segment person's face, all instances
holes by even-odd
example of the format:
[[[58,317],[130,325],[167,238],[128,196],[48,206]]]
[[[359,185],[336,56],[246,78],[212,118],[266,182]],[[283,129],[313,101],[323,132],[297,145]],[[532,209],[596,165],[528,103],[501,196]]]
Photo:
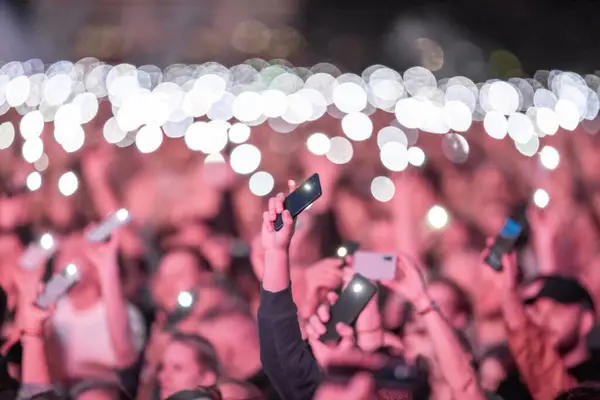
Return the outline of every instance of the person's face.
[[[369,234],[369,245],[372,250],[375,251],[387,252],[394,248],[394,237],[393,226],[391,220],[384,220],[382,219],[371,224],[371,228]]]
[[[584,338],[585,333],[582,332],[582,323],[583,311],[579,305],[563,304],[550,299],[540,298],[532,305],[528,307],[528,311],[535,322],[546,331],[550,339],[557,349],[562,354],[566,354],[574,349]]]
[[[433,282],[428,287],[428,292],[433,301],[438,305],[442,314],[450,323],[454,328],[461,329],[465,328],[467,321],[467,317],[463,311],[459,309],[459,303],[456,292],[447,285],[441,282]]]
[[[216,374],[208,369],[204,365],[199,365],[193,348],[183,343],[176,341],[172,341],[167,347],[163,353],[161,367],[158,377],[160,388],[161,399],[165,399],[177,392],[188,389],[193,389],[198,386],[213,386],[216,382]]]
[[[503,380],[507,378],[507,372],[504,367],[498,359],[492,358],[487,358],[481,363],[479,371],[479,376],[481,387],[485,390],[493,392],[497,390],[499,385]]]
[[[180,292],[191,290],[199,284],[201,274],[199,270],[200,266],[197,265],[197,260],[190,254],[183,252],[174,252],[164,256],[161,261],[157,272],[153,279],[152,291],[154,299],[158,305],[169,311],[174,309],[177,305],[177,299]]]
[[[433,348],[426,329],[422,321],[419,317],[412,316],[406,324],[403,337],[404,349],[404,355],[408,363],[414,364],[419,356],[423,357],[429,361],[433,361],[435,360]]]

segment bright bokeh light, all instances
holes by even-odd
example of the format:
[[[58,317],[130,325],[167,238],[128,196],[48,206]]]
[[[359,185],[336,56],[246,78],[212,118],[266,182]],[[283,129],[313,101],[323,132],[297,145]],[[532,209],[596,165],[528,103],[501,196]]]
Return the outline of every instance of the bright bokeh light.
[[[553,170],[557,168],[560,162],[560,155],[558,151],[554,147],[548,146],[544,146],[539,154],[541,164],[545,168],[549,170]]]
[[[375,199],[381,202],[386,202],[392,199],[395,193],[395,186],[393,182],[390,178],[383,176],[378,176],[373,179],[371,183],[371,193]]]
[[[229,139],[232,143],[239,144],[246,142],[249,138],[251,134],[251,128],[243,123],[234,123],[229,129],[228,133],[229,135]]]
[[[384,166],[391,171],[397,172],[402,171],[406,169],[409,163],[409,159],[408,152],[407,148],[401,143],[395,142],[389,142],[382,146],[380,154],[380,158]]]
[[[306,143],[308,150],[312,153],[316,155],[324,155],[328,153],[331,148],[331,143],[329,138],[325,134],[321,133],[314,133],[308,138]]]
[[[58,187],[61,194],[65,196],[71,196],[77,191],[79,184],[78,178],[76,174],[72,171],[68,171],[61,176],[58,181]]]
[[[185,308],[189,308],[193,303],[193,296],[190,292],[184,291],[179,293],[178,298],[178,302],[179,306]]]
[[[534,203],[537,207],[542,208],[543,208],[547,207],[550,201],[550,197],[548,193],[543,189],[538,189],[534,192],[533,199]]]
[[[23,159],[29,163],[33,163],[39,159],[43,155],[44,147],[43,143],[41,139],[37,137],[27,140],[23,144],[22,151]]]
[[[42,176],[40,172],[36,171],[34,171],[29,174],[26,179],[26,184],[27,188],[31,191],[34,191],[39,190],[42,184]]]
[[[446,209],[439,205],[433,205],[427,213],[426,220],[428,226],[432,229],[438,230],[442,229],[446,227],[449,221],[449,215]]]
[[[408,149],[408,159],[410,164],[414,166],[419,167],[423,166],[426,160],[426,156],[424,151],[421,148],[417,147],[412,147]]]
[[[329,150],[326,154],[326,156],[332,163],[337,164],[346,164],[352,159],[354,152],[352,145],[349,140],[343,137],[338,136],[330,139],[330,146]]]
[[[345,115],[342,120],[342,128],[347,137],[355,141],[362,141],[367,139],[371,136],[373,129],[373,123],[369,117],[365,114],[358,112]]]
[[[269,194],[273,190],[275,183],[273,176],[267,172],[263,171],[258,171],[251,176],[249,180],[249,186],[250,190],[254,195],[259,196],[265,196]]]
[[[241,144],[232,150],[230,157],[230,164],[233,171],[244,175],[252,173],[259,167],[262,156],[260,150],[256,146],[249,144]]]

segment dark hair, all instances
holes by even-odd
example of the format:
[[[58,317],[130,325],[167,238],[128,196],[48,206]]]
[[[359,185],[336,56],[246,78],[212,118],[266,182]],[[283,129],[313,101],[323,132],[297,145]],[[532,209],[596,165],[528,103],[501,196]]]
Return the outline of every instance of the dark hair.
[[[161,259],[171,254],[178,253],[186,254],[191,256],[194,260],[199,271],[206,270],[212,270],[212,267],[209,262],[204,256],[201,251],[194,247],[182,245],[174,245],[176,246],[171,246],[164,249],[161,256]]]
[[[596,384],[586,384],[562,393],[555,398],[555,400],[600,400],[600,385]]]
[[[172,336],[172,340],[192,347],[195,353],[195,357],[198,364],[203,366],[214,373],[219,377],[221,369],[216,351],[213,345],[206,339],[198,335],[185,334],[180,332],[175,332]]]
[[[438,283],[446,286],[452,290],[456,296],[457,306],[458,311],[466,314],[469,321],[473,318],[473,306],[471,302],[470,298],[464,289],[458,284],[453,280],[447,277],[443,276],[436,276],[429,281],[429,284]]]

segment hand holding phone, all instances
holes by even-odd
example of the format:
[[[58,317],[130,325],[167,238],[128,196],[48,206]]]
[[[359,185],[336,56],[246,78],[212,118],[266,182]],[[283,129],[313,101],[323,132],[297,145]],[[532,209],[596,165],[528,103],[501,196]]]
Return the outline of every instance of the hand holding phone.
[[[353,263],[354,272],[357,273],[370,280],[392,280],[395,278],[397,259],[396,255],[373,252],[361,251],[357,251],[354,256]]]
[[[177,306],[175,310],[167,316],[167,319],[164,328],[166,331],[174,330],[177,324],[189,316],[193,310],[194,305],[197,299],[197,297],[195,293],[191,291],[183,291],[179,293],[177,300]]]
[[[40,239],[34,242],[30,243],[23,253],[19,260],[19,266],[28,270],[32,270],[38,267],[52,257],[58,248],[58,242],[51,234],[47,233],[40,237]]]
[[[351,326],[353,326],[362,311],[367,305],[377,291],[377,287],[368,280],[359,274],[355,274],[354,276],[340,295],[338,301],[330,308],[330,317],[326,324],[326,333],[319,338],[323,342],[333,341],[337,342],[341,339],[336,328],[337,323],[342,323]]]
[[[108,240],[113,232],[131,221],[131,216],[127,209],[122,208],[110,215],[87,233],[87,240],[92,243],[98,243]]]
[[[36,301],[37,306],[45,309],[52,305],[80,280],[79,270],[75,264],[68,264],[62,271],[52,276],[46,285],[42,293],[38,297]]]
[[[294,191],[287,196],[284,202],[284,209],[290,211],[291,216],[295,219],[303,211],[318,199],[322,194],[322,190],[320,182],[319,175],[315,173],[301,185],[297,187]],[[281,214],[277,214],[274,224],[274,230],[279,231],[283,226],[283,220]]]
[[[523,228],[521,224],[512,218],[508,218],[505,222],[500,232],[496,238],[493,244],[489,249],[488,255],[485,257],[485,262],[496,271],[502,271],[502,257],[513,250],[517,241],[521,235]]]
[[[336,256],[343,259],[344,258],[348,256],[353,256],[360,246],[360,243],[355,241],[345,241],[336,251]]]

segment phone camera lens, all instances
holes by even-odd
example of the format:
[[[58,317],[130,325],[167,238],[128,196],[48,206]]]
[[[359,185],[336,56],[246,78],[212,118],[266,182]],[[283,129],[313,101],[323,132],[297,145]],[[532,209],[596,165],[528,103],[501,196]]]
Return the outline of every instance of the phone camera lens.
[[[352,290],[356,293],[360,293],[362,291],[363,287],[361,284],[357,283],[352,287]]]
[[[311,184],[307,183],[305,185],[304,183],[303,189],[308,192],[311,191],[312,187]]]

